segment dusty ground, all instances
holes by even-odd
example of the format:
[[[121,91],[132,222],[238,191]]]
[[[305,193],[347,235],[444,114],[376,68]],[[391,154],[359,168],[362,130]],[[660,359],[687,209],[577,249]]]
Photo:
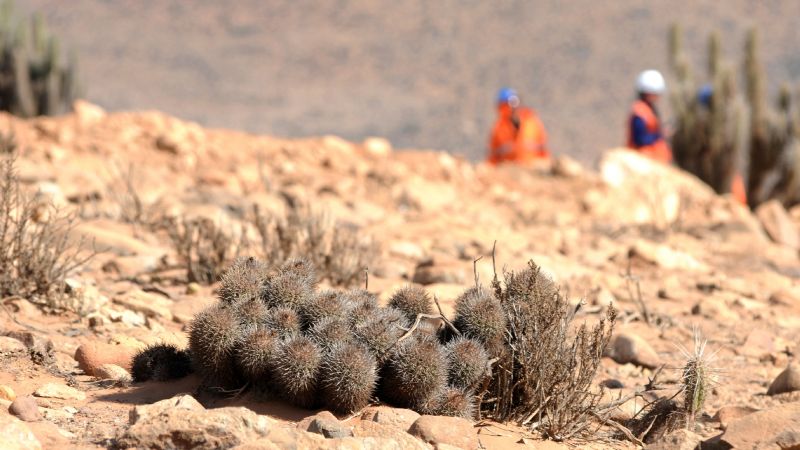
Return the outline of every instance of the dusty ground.
[[[483,157],[493,115],[494,92],[506,83],[517,87],[530,105],[538,109],[552,135],[552,149],[592,163],[602,149],[623,144],[624,122],[630,104],[635,74],[646,68],[667,69],[666,32],[671,22],[682,22],[687,30],[687,46],[699,61],[705,51],[707,34],[714,28],[722,32],[723,46],[735,68],[740,65],[745,29],[758,25],[762,36],[762,54],[772,89],[800,77],[800,36],[796,31],[799,3],[789,0],[754,2],[748,0],[694,1],[678,8],[669,0],[642,2],[631,0],[601,3],[587,0],[564,3],[556,0],[489,2],[364,1],[323,3],[279,0],[226,3],[171,0],[142,5],[131,0],[27,0],[16,4],[24,11],[41,11],[66,45],[77,50],[89,99],[111,110],[157,109],[210,126],[245,130],[277,136],[298,137],[333,133],[358,142],[367,136],[386,136],[399,148],[429,148],[447,150],[474,158]]]
[[[355,226],[381,244],[381,254],[371,271],[369,288],[385,298],[396,288],[410,282],[421,262],[433,260],[434,276],[426,287],[440,298],[446,313],[451,314],[454,297],[473,282],[472,261],[482,255],[477,274],[485,283],[492,275],[490,252],[495,240],[498,267],[520,268],[531,258],[553,276],[573,301],[586,301],[577,321],[595,322],[610,301],[621,311],[616,334],[632,334],[647,340],[666,367],[658,379],[665,385],[678,379],[682,347],[691,348],[694,332],[706,338],[721,376],[708,400],[697,433],[706,439],[722,432],[712,416],[725,405],[768,409],[795,397],[765,395],[768,385],[795,355],[800,321],[800,292],[797,250],[770,242],[754,215],[730,199],[716,196],[695,181],[666,168],[646,181],[613,187],[600,174],[566,162],[555,169],[506,167],[494,169],[435,152],[394,152],[376,143],[361,147],[333,137],[289,141],[231,131],[206,129],[156,112],[107,114],[85,105],[77,115],[24,121],[0,115],[1,130],[13,130],[20,145],[19,174],[26,187],[81,215],[76,232],[93,238],[99,253],[82,272],[74,274],[73,312],[52,313],[23,299],[5,299],[0,329],[28,331],[54,343],[56,362],[50,367],[34,364],[25,353],[0,354],[0,382],[22,396],[49,382],[68,384],[87,394],[84,400],[39,399],[39,406],[49,408],[44,421],[29,425],[45,447],[107,447],[126,426],[131,405],[149,403],[197,389],[196,378],[115,388],[82,373],[73,357],[80,344],[99,342],[134,347],[165,341],[186,345],[185,325],[191,316],[213,300],[214,286],[189,287],[166,235],[121,220],[131,207],[126,179],[149,214],[208,217],[235,234],[253,204],[280,215],[288,198],[309,204]],[[479,436],[487,448],[538,448],[543,444],[519,427],[493,424],[480,428]],[[595,383],[614,378],[625,387],[611,394],[631,392],[647,383],[653,371],[605,358]],[[274,403],[200,398],[207,406],[244,405],[289,424],[313,413]],[[621,447],[631,444],[606,438],[593,445]],[[635,294],[638,281],[649,324]],[[627,158],[612,152],[608,165]],[[661,200],[674,198],[680,203],[670,206]]]

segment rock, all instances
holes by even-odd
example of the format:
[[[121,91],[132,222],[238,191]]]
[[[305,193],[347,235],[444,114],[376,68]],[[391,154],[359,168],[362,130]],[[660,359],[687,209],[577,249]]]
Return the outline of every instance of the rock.
[[[354,436],[358,438],[367,438],[367,437],[388,439],[399,444],[398,448],[403,449],[426,449],[427,446],[404,430],[391,425],[387,425],[372,421],[361,421],[354,427],[353,432]]]
[[[114,364],[126,369],[130,369],[132,359],[135,354],[136,349],[126,346],[94,342],[82,344],[76,351],[74,358],[78,363],[80,369],[84,371],[87,375],[95,376],[95,371],[101,366],[105,364]]]
[[[102,380],[113,380],[122,383],[130,383],[132,380],[130,373],[125,369],[114,364],[104,364],[95,370],[95,374],[94,376]]]
[[[750,332],[747,336],[743,344],[735,348],[737,354],[761,359],[775,353],[779,350],[776,338],[773,333],[765,329],[757,329]]]
[[[307,432],[312,420],[319,419],[331,421],[338,421],[338,418],[329,411],[321,411],[316,414],[306,417],[300,421],[296,424],[296,428]]]
[[[786,246],[795,250],[800,249],[800,232],[783,206],[778,200],[771,200],[758,206],[755,212],[756,217],[759,219],[767,234],[774,242]]]
[[[196,295],[200,293],[202,289],[202,288],[199,284],[195,282],[192,282],[187,285],[186,290],[186,295]]]
[[[412,280],[415,283],[427,285],[438,283],[453,284],[458,284],[462,285],[466,283],[467,279],[467,274],[462,264],[455,262],[442,264],[421,264],[415,270]]]
[[[731,421],[720,438],[721,441],[737,449],[766,448],[784,448],[778,446],[778,440],[784,440],[788,437],[783,433],[789,430],[796,431],[800,430],[800,402],[791,402],[768,409],[752,413]]]
[[[615,218],[620,221],[638,223],[652,223],[660,227],[678,221],[685,204],[707,204],[717,197],[714,191],[707,185],[687,172],[653,160],[635,152],[625,149],[616,149],[605,152],[599,165],[602,179],[613,190],[607,195],[588,199],[587,205]],[[619,208],[622,201],[626,207]]]
[[[382,406],[372,406],[365,409],[361,416],[361,420],[372,421],[384,425],[393,426],[406,432],[411,426],[421,415],[411,409],[396,408],[380,405]]]
[[[718,410],[712,419],[720,423],[720,428],[724,430],[727,428],[728,424],[732,421],[753,413],[759,411],[758,409],[746,406],[724,406]]]
[[[783,393],[796,391],[800,390],[800,367],[795,363],[790,363],[787,368],[782,371],[773,381],[769,387],[767,393],[769,395],[775,395]]]
[[[2,440],[0,443],[0,448],[4,450],[38,450],[42,448],[42,445],[25,423],[14,417],[6,415],[0,415],[0,436],[2,436]]]
[[[626,333],[621,333],[613,338],[613,342],[609,346],[606,352],[606,356],[610,356],[613,360],[620,364],[632,363],[645,368],[654,369],[662,364],[662,360],[649,343],[637,335]]]
[[[323,435],[326,438],[336,438],[353,437],[353,431],[349,428],[337,420],[332,420],[320,417],[315,417],[310,423],[306,431]]]
[[[148,317],[160,318],[168,321],[172,320],[172,315],[171,308],[173,302],[161,295],[138,290],[127,293],[121,297],[117,297],[113,299],[114,303],[119,304],[133,311],[139,312]]]
[[[84,100],[79,100],[73,101],[73,111],[78,123],[80,127],[87,127],[99,122],[105,118],[106,114],[105,110],[101,107]]]
[[[195,398],[190,395],[180,395],[175,397],[147,405],[137,405],[132,408],[129,413],[129,423],[133,424],[143,420],[147,420],[171,410],[194,411],[202,411],[205,409]]]
[[[394,242],[389,246],[389,253],[392,255],[413,260],[420,260],[424,258],[425,254],[424,250],[418,244],[408,241],[400,241]]]
[[[392,145],[390,141],[384,138],[376,137],[369,137],[363,141],[363,146],[365,151],[370,154],[374,156],[383,157],[387,157],[391,154],[392,150]]]
[[[0,399],[11,401],[13,402],[16,398],[16,394],[13,389],[9,386],[5,385],[0,385]]]
[[[553,175],[569,178],[577,178],[582,176],[585,172],[584,168],[577,160],[565,155],[560,155],[553,160],[552,171]]]
[[[28,331],[12,331],[7,333],[7,336],[16,339],[24,344],[28,351],[33,361],[39,363],[49,363],[53,362],[54,347],[52,341],[49,339],[32,333]]]
[[[458,447],[468,450],[477,449],[479,445],[477,432],[470,421],[465,419],[454,417],[435,416],[423,415],[413,423],[408,432],[410,434],[431,445],[444,444],[452,445]]]
[[[259,439],[234,447],[235,450],[268,450],[301,449],[338,450],[401,450],[407,448],[421,450],[427,448],[419,441],[417,446],[403,447],[403,442],[399,442],[387,437],[365,437],[359,438],[351,437],[327,439],[320,435],[293,428],[282,428],[276,427],[269,431],[268,437]],[[413,441],[415,439],[408,437]]]
[[[794,307],[800,305],[800,288],[784,288],[786,289],[781,289],[772,293],[769,298],[769,303],[774,305],[778,305]]]
[[[699,261],[689,254],[675,250],[663,244],[657,244],[644,240],[638,240],[630,250],[631,254],[636,255],[649,262],[665,269],[675,269],[706,273],[711,269],[705,264]]]
[[[16,339],[10,337],[4,336],[0,336],[0,353],[8,354],[25,352],[27,349],[24,343]]]
[[[650,450],[694,450],[702,440],[701,436],[686,429],[679,429],[668,434],[662,437],[655,442],[646,446],[645,449]]]
[[[451,209],[458,203],[459,199],[458,193],[453,185],[449,183],[429,181],[419,176],[412,176],[405,181],[402,186],[398,186],[397,191],[393,194],[400,207],[408,207],[431,213],[440,212]]]
[[[86,396],[85,393],[69,386],[55,383],[48,383],[37,389],[34,393],[35,396],[45,398],[53,398],[67,400],[76,400],[80,401],[85,400]]]
[[[265,416],[260,416],[245,407],[228,407],[206,410],[191,396],[183,395],[178,397],[160,401],[152,405],[137,406],[132,409],[130,415],[131,425],[118,439],[118,445],[123,448],[178,449],[208,449],[229,448],[267,436],[274,422]]]
[[[9,408],[9,412],[24,421],[29,422],[34,422],[42,419],[41,417],[36,400],[31,396],[19,396],[11,404]]]

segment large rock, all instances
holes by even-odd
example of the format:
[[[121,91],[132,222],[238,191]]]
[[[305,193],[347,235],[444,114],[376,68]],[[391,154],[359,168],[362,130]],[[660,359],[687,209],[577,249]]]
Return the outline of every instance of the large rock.
[[[618,363],[623,364],[631,363],[645,368],[654,369],[662,364],[662,360],[657,353],[646,340],[637,335],[628,333],[622,333],[614,337],[606,352],[606,356],[608,356]]]
[[[697,178],[679,169],[658,162],[627,149],[616,149],[605,152],[600,163],[600,170],[603,181],[614,189],[610,196],[593,198],[590,202],[599,204],[590,206],[599,206],[607,214],[612,214],[621,221],[637,223],[652,223],[663,226],[673,223],[679,219],[685,204],[710,202],[716,195],[710,187]]]
[[[5,415],[0,415],[0,449],[5,450],[38,450],[42,448],[41,444],[26,424],[13,416]]]
[[[432,445],[445,444],[454,446],[468,450],[477,449],[479,445],[478,436],[473,424],[468,420],[462,418],[438,416],[423,415],[413,423],[408,432],[408,433]]]
[[[720,440],[737,449],[770,448],[785,448],[778,445],[778,441],[784,441],[788,438],[787,431],[800,432],[800,402],[792,402],[769,409],[753,413],[732,421],[728,425]]]
[[[791,363],[788,367],[781,372],[770,385],[767,392],[768,395],[775,395],[783,393],[791,392],[800,390],[800,367],[798,367],[796,363]]]
[[[660,438],[655,442],[646,446],[645,450],[694,450],[702,440],[700,436],[686,429],[679,429],[668,434]]]
[[[122,345],[115,345],[95,342],[81,344],[76,351],[74,358],[78,363],[80,369],[84,371],[87,375],[97,376],[97,371],[103,364],[114,364],[129,370],[131,367],[132,359],[136,352],[136,349]]]
[[[746,406],[724,406],[719,409],[712,419],[719,422],[721,429],[725,430],[730,423],[740,418],[758,411],[758,409]]]
[[[361,417],[361,421],[370,421],[385,425],[391,426],[405,431],[409,429],[414,422],[420,417],[420,414],[410,409],[396,408],[380,405],[382,406],[372,406],[365,409]]]
[[[779,201],[775,200],[771,200],[758,206],[755,213],[770,238],[777,243],[791,248],[796,250],[800,248],[800,232],[785,209]]]
[[[267,436],[274,422],[265,416],[260,416],[247,408],[239,407],[229,407],[206,410],[190,396],[185,395],[160,401],[152,405],[134,407],[131,413],[131,426],[117,439],[120,447],[160,449],[210,449],[229,448]]]

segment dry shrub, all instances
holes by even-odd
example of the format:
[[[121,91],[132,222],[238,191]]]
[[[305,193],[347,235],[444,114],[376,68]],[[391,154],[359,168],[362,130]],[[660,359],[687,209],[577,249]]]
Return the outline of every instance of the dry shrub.
[[[508,318],[504,348],[495,367],[495,376],[483,397],[482,410],[496,420],[518,422],[542,433],[550,439],[565,440],[585,432],[594,420],[593,416],[599,400],[599,393],[591,391],[590,386],[612,333],[616,314],[613,308],[609,309],[607,316],[591,329],[584,324],[574,329],[572,323],[576,310],[534,263],[530,262],[528,268],[517,273],[512,272],[505,275],[505,288],[498,280],[494,282],[495,293]]]
[[[378,252],[377,244],[370,239],[361,235],[355,226],[337,222],[324,213],[313,211],[309,208],[290,204],[285,218],[263,213],[257,206],[253,208],[252,222],[259,236],[258,249],[260,255],[270,265],[278,265],[290,258],[303,257],[312,262],[319,274],[320,279],[326,279],[334,286],[351,286],[360,281],[364,272],[374,260]]]
[[[76,227],[75,216],[62,213],[51,204],[42,202],[23,193],[15,169],[16,156],[14,139],[10,136],[1,136],[0,141],[0,206],[0,298],[11,296],[20,296],[51,307],[60,307],[65,287],[64,279],[72,272],[87,263],[94,255],[94,251],[87,251],[82,240],[76,241],[70,238],[70,231]]]
[[[161,226],[165,229],[180,260],[187,270],[187,281],[205,284],[211,284],[218,281],[230,262],[237,256],[241,245],[228,233],[208,218],[193,218],[182,217],[167,219]]]

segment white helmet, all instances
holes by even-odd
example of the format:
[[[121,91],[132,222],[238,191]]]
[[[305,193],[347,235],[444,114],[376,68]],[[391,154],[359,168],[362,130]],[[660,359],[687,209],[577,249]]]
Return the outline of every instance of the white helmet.
[[[666,84],[664,78],[660,72],[656,70],[645,70],[638,75],[636,82],[636,88],[639,93],[654,94],[663,94],[666,89]]]

